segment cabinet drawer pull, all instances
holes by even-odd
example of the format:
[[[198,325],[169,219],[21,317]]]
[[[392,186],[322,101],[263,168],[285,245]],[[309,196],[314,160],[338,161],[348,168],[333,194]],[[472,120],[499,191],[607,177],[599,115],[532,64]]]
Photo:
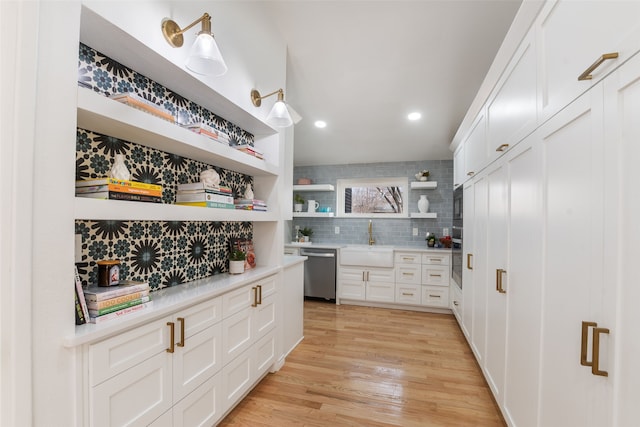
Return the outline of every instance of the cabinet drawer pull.
[[[167,322],[168,327],[169,325],[170,331],[170,343],[169,348],[166,349],[166,352],[170,353],[174,353],[175,347],[174,348],[175,334],[175,324],[172,322]]]
[[[496,290],[500,293],[506,293],[506,291],[503,287],[502,277],[505,272],[506,274],[506,270],[502,269],[496,269]]]
[[[583,366],[592,366],[593,363],[587,359],[588,338],[589,332],[589,327],[597,327],[597,323],[593,322],[582,321],[581,334],[581,347],[580,364]]]
[[[251,305],[252,307],[256,307],[258,303],[258,293],[257,287],[252,287],[253,294],[254,298],[254,302]]]
[[[441,274],[430,274],[430,277],[441,277]]]
[[[468,172],[467,171],[467,176],[473,176],[474,174],[474,172],[472,171]]]
[[[611,59],[615,59],[619,56],[618,52],[612,52],[614,53],[609,53],[601,55],[598,59],[581,74],[578,78],[579,81],[586,80],[591,80],[592,78],[591,73],[597,68],[605,61]]]
[[[429,261],[433,263],[442,263],[442,259],[440,258],[430,258]]]
[[[506,144],[501,144],[501,145],[497,147],[495,151],[498,152],[502,152],[506,150],[509,146],[509,144],[504,143]]]
[[[473,268],[471,264],[471,260],[473,256],[473,254],[469,253],[467,255],[467,269],[469,270],[473,270]]]
[[[407,272],[402,272],[402,275],[407,276],[413,276],[414,274],[415,273]]]
[[[403,259],[402,257],[403,261],[413,261],[416,259],[413,257],[403,257]]]
[[[185,343],[185,319],[181,317],[177,318],[177,319],[179,323],[180,321],[180,331],[181,337],[180,335],[180,340],[177,344],[178,347],[184,347]]]
[[[414,295],[413,293],[409,293],[403,292],[402,295],[405,296],[414,296]]]
[[[459,302],[457,301],[453,301],[453,304],[456,306],[460,305],[459,304]]]
[[[601,328],[595,327],[593,330],[592,355],[593,360],[592,363],[592,374],[595,375],[608,377],[608,371],[603,371],[599,369],[600,340],[600,334],[609,334],[609,329],[605,328]]]
[[[260,305],[262,304],[262,285],[257,285],[258,295],[258,297],[257,304]]]
[[[442,296],[438,295],[429,294],[429,297],[432,298],[442,298],[440,297]]]

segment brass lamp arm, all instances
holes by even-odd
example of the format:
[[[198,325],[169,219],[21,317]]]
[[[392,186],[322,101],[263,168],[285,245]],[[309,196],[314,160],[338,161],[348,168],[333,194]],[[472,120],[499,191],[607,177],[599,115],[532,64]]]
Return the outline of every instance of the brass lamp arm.
[[[252,101],[254,106],[259,107],[261,104],[261,99],[263,99],[273,95],[277,93],[278,95],[278,101],[284,101],[284,94],[283,89],[279,89],[273,92],[263,96],[259,95],[261,94],[256,90],[255,89],[251,91],[251,99]]]
[[[178,31],[176,34],[182,34],[193,27],[197,24],[201,22],[202,22],[202,31],[208,32],[211,33],[211,18],[209,14],[205,12],[202,16],[184,28]]]
[[[181,47],[184,40],[182,34],[202,21],[202,33],[207,33],[213,35],[211,31],[211,17],[208,13],[204,13],[202,16],[181,30],[179,26],[174,20],[167,19],[162,22],[162,29],[164,37],[171,46],[176,47]]]

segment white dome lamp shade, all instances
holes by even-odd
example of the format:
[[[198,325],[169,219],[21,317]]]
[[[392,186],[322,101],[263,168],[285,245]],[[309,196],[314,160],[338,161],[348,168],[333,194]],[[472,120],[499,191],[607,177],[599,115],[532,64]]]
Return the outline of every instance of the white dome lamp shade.
[[[261,99],[277,94],[278,94],[278,99],[267,116],[266,121],[269,124],[275,127],[284,128],[291,126],[293,122],[292,118],[287,106],[284,101],[284,93],[282,89],[280,89],[264,96],[260,96],[260,93],[255,89],[251,91],[251,99],[254,106],[259,107],[261,106]]]
[[[197,37],[191,49],[185,65],[187,68],[195,73],[205,75],[220,76],[226,73],[227,67],[211,31],[211,19],[210,14],[206,13],[198,19],[183,29],[180,29],[176,22],[166,18],[162,23],[162,29],[164,37],[171,46],[176,47],[181,47],[184,41],[183,37],[183,33],[198,23],[202,21],[202,28]]]

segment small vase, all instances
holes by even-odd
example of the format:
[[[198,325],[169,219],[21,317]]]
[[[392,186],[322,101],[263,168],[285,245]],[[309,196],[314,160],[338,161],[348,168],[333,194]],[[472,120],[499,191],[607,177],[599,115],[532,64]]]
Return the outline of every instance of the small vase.
[[[123,154],[116,154],[112,167],[109,172],[109,177],[120,180],[130,180],[130,173],[125,163],[125,158]]]
[[[426,196],[427,195],[421,195],[419,200],[418,203],[418,209],[420,213],[427,213],[429,208],[429,202]]]

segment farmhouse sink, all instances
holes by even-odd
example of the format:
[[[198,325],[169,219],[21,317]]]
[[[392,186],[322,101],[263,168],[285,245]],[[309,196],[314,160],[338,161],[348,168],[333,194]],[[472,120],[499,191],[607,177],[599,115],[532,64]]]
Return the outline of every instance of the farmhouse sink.
[[[340,249],[340,261],[341,265],[363,266],[376,267],[393,267],[394,263],[394,255],[392,246],[381,246],[351,245]]]

